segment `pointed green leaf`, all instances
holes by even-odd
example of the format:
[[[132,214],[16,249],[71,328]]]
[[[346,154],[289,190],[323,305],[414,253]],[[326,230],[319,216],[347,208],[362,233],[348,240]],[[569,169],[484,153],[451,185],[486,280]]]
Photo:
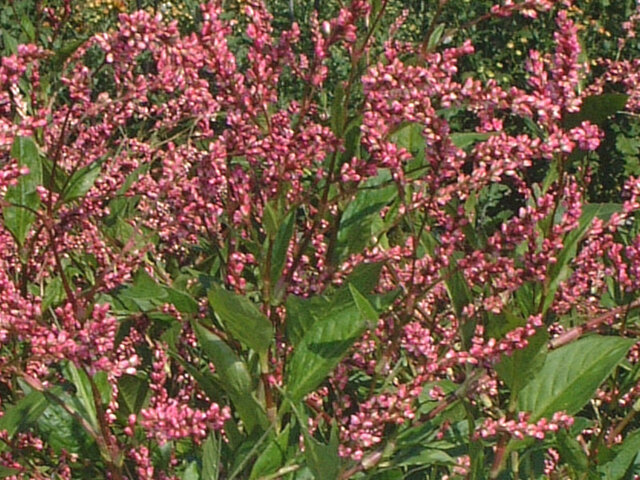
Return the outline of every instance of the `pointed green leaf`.
[[[278,220],[278,215],[275,207],[272,200],[265,204],[263,215],[263,221],[262,226],[264,227],[266,234],[270,237],[275,236],[278,230],[279,221]]]
[[[566,115],[563,123],[565,128],[573,128],[585,121],[600,125],[604,123],[610,116],[624,109],[628,100],[629,96],[624,94],[610,93],[588,97],[583,100],[580,112]]]
[[[345,94],[342,82],[339,82],[336,86],[331,108],[331,129],[336,136],[341,137],[342,135],[344,124],[344,96]]]
[[[529,338],[527,347],[521,350],[517,350],[510,355],[503,355],[499,363],[495,364],[495,369],[500,377],[511,390],[512,396],[518,393],[524,386],[532,373],[536,372],[544,363],[546,353],[544,348],[548,339],[548,334],[544,329],[540,329],[536,334]]]
[[[558,255],[556,263],[550,266],[548,279],[551,279],[549,285],[547,294],[544,300],[542,313],[544,314],[552,304],[556,292],[559,286],[566,278],[569,275],[568,266],[575,256],[577,251],[577,246],[589,229],[594,218],[613,213],[610,204],[587,204],[584,207],[580,217],[578,227],[566,235],[563,248]]]
[[[26,395],[14,405],[4,407],[4,414],[0,419],[0,430],[6,430],[10,438],[19,431],[37,420],[47,408],[48,403],[44,395],[37,391],[33,390]],[[0,451],[4,448],[5,444],[0,443]]]
[[[589,460],[587,456],[579,442],[568,434],[566,430],[560,429],[557,434],[557,447],[563,461],[570,465],[576,472],[585,472],[589,466]]]
[[[99,393],[101,401],[103,405],[107,405],[111,400],[113,391],[111,385],[109,381],[107,372],[103,371],[98,371],[93,377],[94,382]]]
[[[199,308],[198,304],[194,298],[188,294],[184,292],[171,288],[165,286],[165,291],[167,294],[167,302],[175,306],[177,310],[183,313],[189,313],[193,314],[198,312]]]
[[[96,180],[99,176],[101,172],[102,162],[95,162],[78,170],[70,177],[62,195],[62,199],[65,203],[82,197],[92,188]]]
[[[183,473],[181,477],[182,480],[201,480],[201,478],[199,474],[198,467],[197,463],[195,461],[190,463]]]
[[[30,43],[36,43],[36,31],[34,26],[31,20],[28,15],[23,15],[20,22],[21,26],[26,35]]]
[[[225,342],[198,322],[194,322],[194,330],[201,346],[207,355],[212,361],[216,367],[216,371],[225,384],[226,389],[230,392],[237,393],[250,393],[252,390],[251,385],[252,381],[247,366],[233,351]]]
[[[83,37],[79,38],[75,38],[54,51],[54,55],[52,63],[54,65],[62,65],[87,39],[87,37]]]
[[[136,300],[152,300],[163,301],[168,297],[167,293],[163,287],[156,283],[157,282],[142,269],[135,274],[133,285],[119,293],[118,295]]]
[[[618,213],[622,212],[623,208],[622,204],[618,203],[591,203],[583,205],[582,214],[587,218],[598,218],[604,221],[609,220],[613,213]]]
[[[317,480],[338,478],[341,463],[338,453],[338,444],[337,429],[332,427],[329,443],[325,444],[320,442],[307,433],[304,435],[305,445],[305,456],[307,461],[307,465]]]
[[[624,478],[627,471],[640,450],[640,430],[636,430],[626,436],[622,444],[617,446],[613,449],[615,456],[608,462],[603,465],[599,466],[598,471],[605,480],[620,480]]]
[[[459,148],[464,150],[469,147],[478,142],[485,141],[495,134],[493,133],[462,132],[461,132],[459,133],[454,133],[450,135],[451,140],[454,145]]]
[[[271,474],[275,472],[284,465],[287,458],[287,451],[290,439],[290,423],[286,428],[276,437],[270,441],[256,460],[250,474],[250,480],[258,479]]]
[[[202,480],[217,480],[219,476],[220,450],[221,445],[214,432],[211,432],[203,446],[202,471]]]
[[[81,408],[81,413],[97,431],[99,427],[97,417],[96,407],[93,396],[90,380],[85,372],[74,365],[73,362],[69,361],[64,368],[65,375],[74,385],[76,389],[76,397],[79,401],[79,405]]]
[[[6,29],[3,29],[2,33],[2,37],[5,49],[3,53],[7,56],[13,54],[17,54],[18,46],[18,41],[8,33]]]
[[[357,290],[365,295],[369,294],[378,284],[383,263],[381,262],[377,262],[375,263],[362,263],[356,266],[350,274],[345,278],[345,283],[353,285]]]
[[[150,390],[147,381],[132,375],[124,374],[126,375],[121,376],[118,382],[119,398],[119,404],[127,409],[126,415],[133,413],[137,415],[144,406],[150,394]]]
[[[348,284],[348,287],[358,310],[363,318],[375,325],[379,317],[375,309],[367,299],[360,293],[356,287],[351,284]]]
[[[14,477],[15,476],[19,473],[21,473],[19,469],[12,468],[4,466],[0,466],[0,478]]]
[[[325,296],[316,296],[308,299],[299,297],[293,295],[289,295],[286,300],[286,320],[285,325],[287,341],[294,347],[301,341],[307,331],[315,322],[317,318],[317,312],[321,310],[326,311],[330,302]]]
[[[397,190],[395,186],[378,187],[379,180],[373,179],[364,186],[368,187],[358,192],[352,202],[348,204],[341,217],[337,237],[336,252],[339,260],[352,253],[360,253],[365,246],[372,240],[372,227],[374,220],[380,216],[380,211],[391,202],[397,194]]]
[[[608,377],[617,364],[622,361],[635,341],[631,339],[593,335],[579,340],[549,353],[542,367],[520,393],[518,400],[519,411],[531,412],[531,421],[536,421],[543,417],[551,417],[555,412],[564,411],[571,415],[577,413],[589,400],[603,381]]]
[[[286,216],[282,224],[279,228],[275,237],[272,251],[270,278],[273,285],[280,279],[286,262],[286,256],[289,244],[293,235],[295,224],[295,211],[293,211]]]
[[[439,23],[433,30],[428,40],[427,48],[427,52],[434,52],[440,43],[440,41],[445,30],[445,23]]]
[[[347,353],[353,344],[362,334],[367,326],[365,320],[359,312],[352,297],[350,303],[343,305],[338,309],[333,310],[328,318],[315,322],[308,330],[296,348],[289,364],[289,369],[286,383],[290,397],[293,402],[297,402],[320,385],[333,370]]]
[[[294,347],[298,344],[306,332],[314,323],[322,321],[346,309],[348,310],[353,307],[354,301],[350,287],[342,287],[329,296],[323,295],[314,296],[310,298],[303,298],[290,295],[286,299],[287,314],[286,329],[287,339]],[[383,263],[364,263],[357,266],[345,280],[345,284],[365,294],[369,293],[377,286]],[[383,298],[375,298],[374,301],[383,301]]]
[[[45,289],[43,298],[42,303],[42,310],[45,311],[50,307],[55,307],[66,298],[66,294],[65,294],[62,281],[60,277],[55,277],[50,280]]]
[[[445,465],[455,465],[455,459],[453,458],[443,450],[425,447],[421,447],[401,452],[402,454],[401,458],[396,462],[393,463],[398,466],[422,466]]]
[[[461,316],[463,308],[467,305],[472,302],[473,298],[465,279],[460,271],[456,270],[453,274],[449,275],[445,282],[447,293],[448,293],[457,316]]]
[[[54,170],[52,161],[47,158],[42,158],[42,176],[43,186],[52,191],[59,194],[62,192],[65,185],[69,180],[68,176],[62,169],[58,167]]]
[[[251,375],[247,366],[224,341],[199,323],[194,321],[192,325],[199,343],[216,368],[216,372],[220,379],[223,386],[230,397],[239,415],[250,432],[257,426],[267,429],[269,423],[263,406],[256,400],[253,394]]]
[[[29,173],[19,177],[16,185],[8,189],[4,199],[12,205],[3,209],[5,227],[12,233],[19,245],[23,244],[36,217],[35,212],[40,204],[40,199],[36,188],[42,184],[42,165],[37,145],[31,137],[17,137],[12,147],[11,156],[17,159],[20,166],[28,168]]]
[[[426,145],[425,140],[422,134],[425,127],[424,125],[414,122],[404,122],[398,125],[390,136],[390,140],[414,155],[414,156],[419,157],[424,155],[424,150]]]
[[[99,460],[100,454],[97,445],[81,424],[59,405],[51,403],[38,420],[37,425],[38,430],[43,439],[52,447],[53,451],[59,454],[64,450],[69,453],[82,454],[86,460]],[[73,400],[68,394],[63,394],[59,396],[60,400],[67,404],[72,404]]]
[[[253,303],[247,298],[228,291],[214,285],[208,296],[211,306],[227,331],[234,337],[245,345],[261,354],[265,354],[271,345],[274,333],[273,326],[263,313],[259,311]]]

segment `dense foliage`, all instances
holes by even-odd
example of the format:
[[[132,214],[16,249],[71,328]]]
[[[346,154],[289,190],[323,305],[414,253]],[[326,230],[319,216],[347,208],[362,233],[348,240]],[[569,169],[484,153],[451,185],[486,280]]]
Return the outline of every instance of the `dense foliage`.
[[[67,0],[10,0],[0,13],[2,55],[0,72],[0,478],[207,479],[631,478],[640,473],[640,295],[640,54],[637,39],[640,6],[631,1],[471,1],[317,0],[313,2],[240,0],[208,3],[93,0],[80,7]]]

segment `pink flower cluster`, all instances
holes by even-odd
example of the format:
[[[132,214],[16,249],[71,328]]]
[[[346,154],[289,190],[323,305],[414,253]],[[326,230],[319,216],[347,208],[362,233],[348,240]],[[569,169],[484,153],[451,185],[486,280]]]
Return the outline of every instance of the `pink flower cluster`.
[[[562,412],[556,412],[550,420],[543,418],[534,423],[529,423],[528,413],[520,412],[516,420],[503,417],[496,420],[492,418],[487,418],[477,430],[474,435],[478,440],[479,438],[486,439],[495,436],[501,433],[505,433],[514,438],[519,439],[523,439],[526,437],[531,437],[542,441],[548,433],[556,432],[560,429],[567,429],[573,425],[574,419]]]
[[[189,407],[188,402],[190,397],[196,393],[192,381],[187,382],[176,397],[170,398],[166,388],[168,359],[162,346],[158,345],[154,352],[153,372],[150,376],[152,381],[150,387],[154,394],[151,399],[149,407],[141,410],[138,418],[134,415],[129,415],[127,430],[127,435],[133,435],[136,422],[143,428],[148,438],[155,438],[159,445],[163,445],[170,441],[185,438],[189,438],[199,443],[208,435],[210,430],[222,430],[225,421],[231,417],[229,407],[220,407],[217,403],[208,401],[209,407],[205,410]],[[189,380],[183,375],[180,380],[184,382]],[[202,401],[208,402],[206,396]]]
[[[111,395],[97,409],[104,458],[113,453],[110,475],[118,480],[116,459],[126,456],[141,478],[174,478],[154,467],[154,448],[175,440],[197,445],[236,415],[229,406],[206,395],[195,377],[215,371],[201,350],[189,320],[204,319],[225,330],[210,313],[205,290],[212,281],[253,301],[275,329],[275,344],[259,362],[230,331],[219,332],[221,341],[258,374],[252,387],[270,416],[278,408],[289,362],[297,347],[286,335],[297,319],[287,301],[292,295],[310,301],[345,284],[358,266],[381,265],[380,280],[366,293],[381,305],[378,317],[324,384],[306,398],[311,433],[335,421],[340,431],[340,455],[358,464],[378,457],[388,432],[424,422],[417,403],[425,385],[446,381],[460,389],[448,396],[438,385],[429,392],[438,405],[424,416],[438,415],[454,401],[469,402],[483,420],[473,437],[490,441],[499,436],[544,439],[547,434],[571,426],[574,419],[560,412],[531,424],[528,412],[498,418],[486,404],[501,405],[505,387],[493,367],[500,359],[528,346],[531,337],[545,328],[556,339],[566,333],[553,317],[605,318],[591,327],[618,326],[619,315],[601,301],[613,284],[629,296],[640,290],[640,235],[621,236],[640,207],[640,179],[628,179],[621,211],[600,213],[582,230],[581,220],[591,212],[588,202],[589,168],[571,159],[599,149],[605,132],[594,120],[566,124],[590,96],[623,89],[629,96],[626,111],[640,112],[640,60],[601,59],[593,73],[583,60],[578,25],[569,15],[570,0],[506,0],[490,9],[486,18],[505,17],[518,13],[532,19],[545,12],[555,19],[554,52],[530,51],[525,64],[526,83],[506,87],[463,70],[477,49],[470,40],[455,40],[452,46],[427,48],[390,37],[379,48],[374,45],[372,1],[355,0],[340,6],[333,18],[310,17],[310,51],[303,51],[304,35],[296,22],[277,37],[265,1],[239,2],[239,17],[229,20],[219,0],[203,4],[200,29],[183,35],[176,22],[143,11],[120,15],[118,28],[92,36],[67,59],[60,73],[61,92],[48,100],[41,93],[41,63],[51,54],[34,45],[23,45],[0,62],[0,209],[8,207],[6,194],[31,173],[11,151],[17,137],[33,139],[48,180],[36,187],[30,222],[23,237],[12,231],[4,213],[0,236],[0,383],[13,386],[21,375],[46,388],[61,383],[60,366],[70,361],[90,377],[106,371]],[[150,385],[150,400],[137,411],[121,416],[121,383],[127,379]],[[504,193],[512,209],[498,225],[491,217],[493,187]],[[183,309],[163,302],[186,283],[187,294],[199,297]],[[24,434],[12,438],[17,450],[45,450],[37,437]],[[135,299],[135,273],[151,276],[154,291]],[[330,78],[330,67],[340,54],[353,71],[346,77]],[[339,118],[329,118],[324,89],[339,84],[335,100]],[[384,196],[390,190],[389,200],[371,201],[371,211],[352,212],[368,194]],[[632,406],[640,394],[637,386],[620,393],[620,407]],[[0,454],[0,466],[19,465],[11,454]],[[638,12],[624,26],[630,40],[638,20]],[[366,378],[371,388],[352,389],[353,378]],[[360,243],[344,233],[351,228],[368,237]],[[393,35],[401,31],[406,12],[390,26]],[[73,181],[81,172],[97,172],[87,183]],[[458,473],[468,471],[469,457],[459,457]],[[246,53],[233,52],[239,31]],[[576,254],[555,271],[568,249]],[[293,218],[289,234],[281,228],[287,218]],[[283,266],[272,278],[277,254]],[[540,170],[548,173],[546,180],[532,180]],[[582,235],[567,249],[574,231]],[[523,306],[522,295],[536,298]],[[584,331],[568,330],[577,339]]]

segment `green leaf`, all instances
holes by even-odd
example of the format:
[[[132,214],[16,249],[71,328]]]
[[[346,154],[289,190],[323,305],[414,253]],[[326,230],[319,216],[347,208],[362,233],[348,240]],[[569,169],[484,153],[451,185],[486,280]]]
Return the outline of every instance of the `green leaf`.
[[[53,162],[47,158],[42,158],[42,184],[49,190],[56,193],[62,193],[62,191],[69,180],[69,176],[58,166],[54,171],[53,166]]]
[[[20,23],[24,32],[25,32],[30,43],[36,43],[36,31],[34,26],[28,15],[22,15]]]
[[[21,472],[19,469],[12,468],[4,466],[0,466],[0,478],[4,478],[11,477]]]
[[[583,205],[582,214],[586,218],[599,218],[600,220],[607,221],[611,217],[613,213],[619,213],[623,211],[622,204],[618,203],[591,203]]]
[[[565,128],[573,128],[579,125],[584,121],[588,121],[594,124],[601,125],[612,115],[624,109],[628,100],[629,96],[624,94],[609,93],[605,94],[587,97],[583,101],[580,112],[566,115],[563,123]]]
[[[266,203],[264,209],[263,222],[262,224],[266,232],[269,237],[273,237],[277,233],[278,229],[278,217],[277,212],[274,206],[272,200],[271,202]]]
[[[142,269],[136,273],[132,286],[125,289],[118,294],[118,295],[136,300],[146,300],[161,301],[165,301],[168,295],[165,288],[156,283],[157,282]]]
[[[53,65],[62,65],[88,38],[82,37],[70,41],[61,47],[56,49],[54,53],[53,62],[52,60]]]
[[[251,471],[250,480],[257,479],[275,472],[284,465],[287,458],[287,450],[290,439],[290,428],[291,424],[288,424],[286,428],[276,437],[271,440],[266,446],[263,451],[256,460]]]
[[[287,341],[294,347],[300,342],[310,327],[315,323],[317,316],[316,312],[322,310],[326,311],[330,302],[325,296],[316,296],[308,299],[289,295],[286,300],[286,319],[285,326]]]
[[[19,431],[36,422],[39,417],[43,414],[47,407],[48,402],[43,394],[37,391],[33,390],[20,399],[15,405],[4,407],[4,414],[0,419],[0,430],[6,430],[10,439]],[[0,442],[0,451],[6,447],[6,444]]]
[[[456,270],[453,274],[449,275],[445,282],[447,293],[448,293],[457,316],[461,316],[463,308],[474,300],[464,277],[460,271],[456,269]]]
[[[126,374],[121,376],[118,382],[119,398],[119,404],[127,409],[126,414],[136,414],[140,412],[150,395],[150,389],[147,381],[135,376]]]
[[[165,287],[165,291],[168,297],[167,302],[175,306],[177,310],[183,313],[189,313],[191,314],[198,313],[199,309],[198,303],[196,301],[193,297],[186,293],[169,287]]]
[[[103,405],[107,404],[111,401],[112,393],[112,388],[109,382],[107,372],[103,371],[98,371],[93,377],[94,383],[100,395],[100,398]]]
[[[76,389],[76,396],[75,398],[79,400],[79,406],[81,406],[81,413],[97,431],[99,428],[97,417],[96,406],[94,401],[90,379],[84,371],[76,367],[70,360],[64,368],[65,375],[74,385]]]
[[[3,209],[5,227],[11,232],[19,245],[23,244],[36,217],[34,212],[39,208],[40,202],[37,187],[42,184],[42,164],[36,143],[29,137],[17,137],[12,147],[11,156],[17,159],[20,166],[29,168],[29,173],[19,177],[16,185],[8,189],[4,199],[12,205]]]
[[[194,322],[194,331],[199,342],[205,352],[213,362],[216,367],[216,372],[224,382],[226,387],[229,392],[240,393],[248,393],[252,391],[251,385],[252,381],[247,366],[231,349],[225,342],[198,322]]]
[[[384,469],[386,470],[379,469],[379,471],[369,478],[372,480],[405,480],[407,477],[402,469],[392,469],[394,470]]]
[[[63,450],[70,453],[81,454],[88,461],[92,459],[96,460],[100,458],[100,454],[97,445],[80,423],[59,405],[55,404],[50,404],[49,406],[38,420],[37,424],[38,430],[43,438],[53,449],[59,455]],[[64,402],[70,404],[74,400],[69,396],[64,394],[59,397]]]
[[[605,480],[619,480],[625,478],[625,474],[640,451],[640,430],[636,430],[626,436],[622,444],[617,446],[612,449],[615,456],[605,464],[598,467],[598,471]]]
[[[197,464],[195,461],[190,463],[181,476],[182,480],[200,480],[201,477],[200,477]]]
[[[461,132],[459,133],[454,133],[450,135],[451,140],[454,145],[459,148],[464,150],[469,147],[478,142],[486,141],[486,140],[495,135],[495,133],[488,133],[466,132]]]
[[[345,92],[341,82],[338,82],[335,89],[331,109],[331,128],[334,134],[339,138],[341,137],[344,125],[344,104],[343,106]]]
[[[279,228],[275,237],[272,251],[271,262],[270,278],[273,285],[280,279],[286,262],[286,256],[289,244],[293,235],[295,224],[295,211],[291,211],[287,216],[282,224]]]
[[[341,464],[338,452],[338,443],[337,430],[334,426],[331,431],[329,443],[325,444],[315,439],[306,431],[304,436],[305,444],[305,454],[307,465],[317,480],[332,479],[337,479]]]
[[[548,334],[544,329],[540,329],[536,334],[529,338],[527,347],[523,349],[517,350],[510,355],[502,355],[500,362],[495,365],[495,370],[511,391],[512,396],[517,394],[524,386],[532,373],[536,372],[544,364],[546,352],[545,346],[548,339]]]
[[[217,439],[214,432],[211,432],[203,446],[202,469],[202,480],[217,480],[219,476],[220,450],[220,440]]]
[[[466,305],[470,304],[473,300],[471,293],[464,277],[460,271],[456,269],[452,274],[448,275],[445,281],[445,285],[455,312],[458,317],[461,318],[463,309]],[[464,321],[461,331],[463,343],[466,348],[470,347],[470,343],[475,331],[476,323],[472,318]]]
[[[43,298],[42,303],[42,311],[46,311],[50,307],[54,307],[64,300],[66,297],[64,290],[62,281],[60,277],[53,277],[48,283],[45,289]]]
[[[366,188],[358,192],[353,201],[348,204],[341,217],[337,237],[336,253],[339,260],[353,253],[360,253],[372,239],[372,227],[374,220],[380,216],[380,211],[391,202],[397,193],[395,185],[384,187],[378,187],[379,179],[373,179],[365,184]]]
[[[17,50],[18,44],[17,40],[13,37],[4,29],[2,32],[3,41],[5,48],[5,56],[8,56],[12,54],[17,54]]]
[[[379,317],[378,314],[367,298],[362,295],[352,284],[348,284],[348,287],[351,294],[358,310],[363,318],[375,325]]]
[[[208,296],[210,303],[226,330],[242,343],[262,355],[266,354],[273,340],[274,332],[272,324],[263,313],[259,311],[253,303],[247,298],[228,291],[214,285],[210,291]]]
[[[362,117],[358,116],[349,120],[345,128],[344,141],[344,150],[342,154],[342,158],[345,162],[349,161],[354,157],[360,158],[361,154],[361,139],[362,133],[361,128]]]
[[[223,386],[229,395],[238,413],[250,432],[257,426],[267,429],[269,423],[263,406],[253,397],[252,379],[247,366],[233,351],[230,347],[217,336],[199,323],[194,321],[192,325],[197,338],[204,351],[216,367],[216,372],[220,379]]]
[[[378,284],[383,263],[381,262],[377,262],[375,263],[362,263],[356,266],[351,273],[345,278],[345,283],[353,285],[360,292],[364,294],[369,294]]]
[[[390,140],[395,143],[400,147],[405,149],[417,157],[423,156],[426,144],[422,133],[425,127],[424,125],[414,122],[403,122],[396,128],[390,136]]]
[[[563,248],[557,256],[557,261],[549,269],[549,273],[548,277],[550,281],[544,300],[542,313],[544,314],[552,304],[556,292],[560,284],[568,277],[569,273],[568,266],[575,256],[577,251],[577,246],[589,229],[594,218],[609,215],[609,217],[614,210],[613,204],[603,203],[601,204],[588,204],[584,206],[579,221],[578,227],[566,235]]]
[[[370,293],[378,283],[382,265],[382,263],[368,263],[358,264],[344,282],[352,287],[344,287],[339,289],[331,295],[320,295],[309,298],[302,298],[290,295],[286,299],[287,319],[285,324],[287,339],[294,347],[298,344],[308,330],[314,323],[322,321],[345,310],[352,310],[350,314],[353,314],[354,299],[350,288],[355,288],[359,292]],[[373,301],[384,300],[376,296]],[[371,299],[365,299],[370,303]]]
[[[97,161],[78,170],[69,178],[68,183],[64,189],[62,196],[62,202],[68,202],[83,197],[93,186],[96,180],[99,176],[101,172],[102,162]]]
[[[563,461],[570,465],[576,472],[585,472],[589,466],[589,460],[587,456],[579,442],[569,435],[566,431],[561,429],[557,434],[557,447]]]
[[[332,310],[329,317],[316,322],[308,329],[303,338],[296,348],[291,358],[286,383],[289,395],[293,402],[297,402],[320,385],[333,370],[346,354],[353,344],[362,334],[366,327],[366,322],[358,310],[352,297],[350,302]]]
[[[540,301],[542,288],[540,284],[536,282],[527,282],[522,285],[515,293],[516,304],[520,311],[522,316],[526,318],[536,313]]]
[[[445,30],[445,23],[439,23],[432,32],[428,40],[427,48],[427,52],[432,52],[436,49],[439,44],[443,34]]]
[[[616,149],[621,153],[625,155],[632,156],[640,154],[640,139],[629,137],[622,134],[618,134],[616,138]]]
[[[518,410],[531,412],[531,421],[536,421],[543,417],[551,417],[555,412],[564,411],[570,415],[577,413],[589,400],[603,381],[608,377],[617,364],[625,358],[626,354],[635,341],[631,339],[595,335],[584,338],[555,350],[548,354],[544,364],[521,392],[518,401]]]
[[[393,463],[398,466],[422,466],[445,465],[455,465],[455,459],[453,458],[443,450],[425,447],[410,450],[406,452],[402,452],[402,460]]]

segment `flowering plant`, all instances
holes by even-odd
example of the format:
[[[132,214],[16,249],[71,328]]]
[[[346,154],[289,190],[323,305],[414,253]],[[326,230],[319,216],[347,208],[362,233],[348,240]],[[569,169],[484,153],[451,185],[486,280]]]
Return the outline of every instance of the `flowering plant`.
[[[625,478],[639,471],[640,351],[637,322],[640,311],[640,180],[625,171],[619,189],[604,202],[595,201],[592,179],[613,123],[631,132],[640,109],[640,61],[631,57],[640,10],[629,12],[613,56],[588,60],[581,45],[575,4],[569,0],[504,0],[467,24],[449,30],[440,22],[449,2],[440,0],[425,34],[416,39],[404,30],[408,13],[390,17],[396,2],[356,0],[279,28],[263,2],[250,0],[227,5],[215,0],[203,5],[192,32],[181,32],[177,22],[143,11],[120,14],[116,27],[62,47],[56,46],[73,17],[70,1],[38,10],[42,28],[25,44],[6,35],[0,77],[0,475],[7,478],[209,479],[214,478]],[[509,20],[553,24],[553,50],[530,50],[519,79],[483,78],[471,70],[475,48],[467,33],[480,24]],[[625,135],[631,153],[636,138]]]

